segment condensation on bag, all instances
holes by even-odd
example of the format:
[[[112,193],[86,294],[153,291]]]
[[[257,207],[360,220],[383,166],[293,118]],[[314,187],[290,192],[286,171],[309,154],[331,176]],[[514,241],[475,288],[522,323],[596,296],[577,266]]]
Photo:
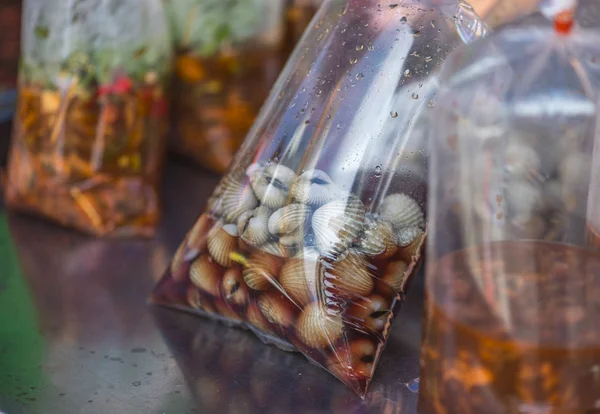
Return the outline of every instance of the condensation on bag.
[[[85,2],[30,0],[25,2],[22,52],[18,98],[6,193],[7,204],[12,208],[43,216],[61,224],[95,235],[110,236],[153,235],[159,215],[158,187],[164,151],[167,108],[166,91],[171,65],[170,45],[165,17],[160,1],[125,0],[118,3],[106,0],[93,3]]]
[[[218,315],[231,323],[251,328],[263,340],[287,350],[296,350],[332,373],[360,395],[364,396],[413,276],[420,263],[426,232],[426,140],[414,131],[423,127],[416,117],[434,105],[435,74],[451,48],[484,33],[471,9],[456,1],[424,1],[390,5],[373,0],[336,0],[327,2],[318,13],[309,32],[304,36],[230,169],[215,190],[204,211],[179,248],[169,269],[152,294],[152,302],[206,315]]]

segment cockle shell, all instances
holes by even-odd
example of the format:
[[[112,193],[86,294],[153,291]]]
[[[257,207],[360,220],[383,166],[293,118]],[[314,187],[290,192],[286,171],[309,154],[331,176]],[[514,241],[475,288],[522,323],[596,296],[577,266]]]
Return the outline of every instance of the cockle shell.
[[[254,210],[243,213],[238,220],[237,229],[238,227],[238,233],[243,241],[252,246],[259,246],[267,242],[271,235],[268,229],[268,222],[271,210],[264,206],[260,206]]]
[[[207,240],[209,229],[210,229],[211,221],[207,213],[202,213],[190,231],[187,236],[187,244],[188,248],[193,249],[198,251],[202,251],[206,249],[207,245]]]
[[[410,197],[401,193],[391,194],[385,198],[380,207],[380,218],[391,223],[396,231],[406,227],[416,227],[423,228],[425,223],[424,213],[418,203]]]
[[[265,318],[272,324],[280,326],[287,327],[293,323],[295,318],[293,306],[287,298],[279,292],[275,291],[262,294],[258,301],[258,306]]]
[[[426,232],[419,229],[416,229],[419,231],[414,231],[410,232],[406,229],[405,234],[402,232],[399,233],[399,245],[401,246],[399,249],[402,258],[409,263],[413,262],[419,259],[423,251],[426,239]],[[410,239],[410,243],[406,244]]]
[[[262,252],[282,258],[285,258],[289,256],[287,251],[286,250],[283,246],[276,242],[267,242],[267,243],[261,246],[260,248]]]
[[[397,250],[397,238],[392,225],[388,222],[374,217],[367,217],[365,221],[365,229],[363,234],[359,243],[359,247],[362,252],[368,256],[373,257],[377,257],[383,259],[393,256]]]
[[[248,323],[262,331],[267,332],[267,333],[273,331],[270,327],[268,322],[256,303],[252,303],[252,304],[248,306],[246,313],[246,319]]]
[[[320,268],[318,260],[319,256],[318,252],[314,251],[308,251],[315,253],[311,253],[300,255],[305,257],[295,257],[288,260],[281,269],[280,283],[285,292],[289,295],[296,304],[300,306],[304,306],[316,299],[318,286],[317,276]]]
[[[241,270],[238,268],[230,268],[225,273],[222,280],[222,295],[228,303],[240,306],[245,305],[248,299],[248,289],[243,279]]]
[[[336,262],[324,264],[325,273],[324,277],[327,283],[339,290],[344,294],[351,295],[366,296],[373,290],[374,284],[374,276],[370,270],[366,259],[363,255],[356,251],[351,250],[345,257]]]
[[[194,261],[191,265],[189,273],[190,280],[196,287],[213,296],[219,296],[220,276],[220,267],[207,255],[202,255]]]
[[[260,291],[269,289],[269,287],[276,284],[283,261],[279,258],[266,253],[255,253],[248,259],[247,266],[243,271],[244,280],[251,289]]]
[[[303,231],[307,223],[311,213],[310,207],[302,204],[290,204],[275,211],[268,220],[268,230],[274,235],[286,235],[291,233],[295,233],[299,231]]]
[[[383,297],[377,294],[355,301],[349,305],[346,315],[358,328],[365,328],[370,331],[381,334],[393,317],[391,307],[391,303]]]
[[[296,177],[295,172],[286,166],[279,164],[269,164],[252,172],[250,179],[254,192],[263,205],[275,210],[284,206],[288,200],[289,188]]]
[[[404,261],[396,261],[394,262],[390,262],[386,267],[382,280],[392,287],[396,292],[403,292],[408,278],[409,272],[412,268]]]
[[[237,226],[232,224],[228,224],[221,227],[217,226],[213,227],[209,233],[207,242],[208,252],[215,261],[222,266],[229,267],[233,264],[230,255],[237,250]]]
[[[378,354],[378,346],[371,340],[364,338],[360,338],[352,341],[347,349],[332,355],[326,363],[327,369],[340,378],[355,378],[358,376],[365,378],[372,378],[375,368],[375,364]]]
[[[315,211],[312,218],[312,224],[315,237],[316,246],[322,255],[329,258],[333,258],[337,257],[349,247],[363,230],[364,226],[365,209],[363,203],[357,198],[352,196],[347,200],[336,200],[324,205]]]
[[[258,200],[249,184],[245,184],[245,174],[236,171],[225,177],[222,184],[223,189],[218,201],[214,209],[217,210],[214,214],[222,218],[228,223],[236,223],[240,216],[245,212],[256,208],[258,204]]]
[[[295,179],[290,188],[290,194],[297,202],[314,206],[320,206],[332,201],[341,196],[339,188],[334,184],[332,180],[324,171],[314,169],[306,171]]]
[[[186,297],[188,305],[195,309],[200,309],[204,310],[205,304],[198,289],[192,285],[187,288]]]
[[[421,236],[424,232],[420,228],[415,226],[407,227],[402,228],[398,231],[397,238],[398,246],[403,247],[407,247]]]
[[[188,249],[186,244],[184,241],[178,248],[174,256],[171,261],[170,270],[172,278],[176,281],[182,281],[186,280],[188,267],[186,261],[186,254],[188,253]]]
[[[319,302],[314,302],[307,306],[300,315],[296,324],[297,334],[300,340],[309,347],[316,348],[321,348],[328,347],[335,348],[334,343],[342,336],[344,328],[342,317],[338,312],[328,312],[323,303]]]

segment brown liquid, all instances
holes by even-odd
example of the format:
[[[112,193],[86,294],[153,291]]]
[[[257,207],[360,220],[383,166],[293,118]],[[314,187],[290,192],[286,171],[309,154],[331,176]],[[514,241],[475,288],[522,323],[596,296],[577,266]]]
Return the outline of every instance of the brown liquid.
[[[436,278],[429,281],[433,287],[429,291],[422,357],[420,412],[429,414],[534,413],[588,414],[600,412],[600,254],[569,246],[538,242],[507,243],[492,244],[451,254],[438,261],[428,273]]]
[[[229,320],[244,322],[251,326],[260,337],[287,350],[298,350],[330,371],[360,395],[365,393],[390,331],[391,323],[402,302],[407,285],[420,261],[424,237],[407,248],[403,248],[385,258],[365,258],[365,264],[372,286],[358,294],[349,282],[344,283],[354,270],[354,264],[342,274],[340,263],[321,257],[304,263],[305,280],[312,281],[310,294],[304,300],[285,288],[282,279],[282,265],[303,255],[301,250],[277,255],[265,253],[263,249],[250,246],[239,239],[229,267],[218,265],[207,251],[208,234],[215,221],[203,215],[187,237],[175,257],[171,269],[155,289],[152,299],[155,303],[224,317]],[[317,303],[339,319],[343,332],[328,343],[324,341],[319,344],[307,344],[299,331],[301,314]],[[238,279],[234,290],[225,281],[230,271],[241,273],[252,270],[269,275],[270,282],[259,290],[250,287],[243,278]],[[192,268],[197,261],[212,262],[199,277],[207,282],[201,287],[192,278]],[[265,297],[275,298],[272,316],[281,317],[285,323],[273,322],[259,305]],[[387,282],[400,263],[403,274],[403,282],[397,281],[395,286]],[[314,329],[317,336],[326,327]],[[191,245],[196,246],[196,253],[192,253]],[[203,235],[198,239],[194,234]]]
[[[184,52],[180,53],[176,65],[177,73],[174,91],[173,111],[176,133],[172,146],[178,152],[185,156],[190,157],[205,167],[222,173],[226,170],[253,123],[277,76],[281,67],[281,59],[277,47],[264,46],[243,50],[233,50],[223,51],[216,56],[205,58],[200,58]]]
[[[94,235],[109,236],[152,236],[159,217],[158,184],[164,150],[164,135],[166,127],[166,107],[163,84],[139,85],[118,96],[96,97],[93,89],[86,95],[77,94],[74,87],[65,93],[32,85],[22,84],[19,90],[19,101],[14,126],[14,134],[9,164],[6,197],[8,205],[16,209],[40,215],[62,224]]]

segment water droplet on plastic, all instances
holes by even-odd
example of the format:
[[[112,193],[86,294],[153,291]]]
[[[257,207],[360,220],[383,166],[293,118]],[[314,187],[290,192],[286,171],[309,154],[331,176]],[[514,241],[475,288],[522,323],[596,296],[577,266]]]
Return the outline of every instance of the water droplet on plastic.
[[[403,16],[400,20],[401,23],[406,23],[408,19],[407,18],[406,16]]]
[[[419,37],[421,33],[419,30],[413,30],[413,37]]]
[[[136,381],[131,384],[135,387],[137,387],[141,386],[141,381]]]
[[[361,45],[357,45],[356,48],[357,51],[363,50],[364,46],[365,45],[359,44]]]
[[[425,56],[425,62],[430,62],[432,61],[432,57],[431,56],[427,56],[426,58]]]
[[[412,98],[416,100],[420,98],[419,97],[418,93],[412,93]]]
[[[307,125],[311,124],[310,123],[310,120],[305,120],[304,124],[305,123]]]
[[[375,50],[375,46],[373,45],[369,45],[368,48],[369,51],[373,51]]]
[[[428,107],[433,108],[435,106],[435,102],[434,100],[430,100],[428,103]]]
[[[392,118],[397,118],[399,115],[397,111],[391,111],[390,114]]]
[[[377,178],[381,177],[382,175],[382,169],[380,165],[377,165],[375,168],[375,172],[374,176]]]
[[[358,62],[358,58],[356,57],[351,57],[349,60],[350,64],[356,64]]]
[[[411,55],[415,57],[420,57],[420,56],[419,52],[415,51],[411,54]]]
[[[364,78],[364,74],[363,73],[359,73],[356,75],[356,79],[359,80]]]
[[[411,76],[411,73],[410,69],[406,69],[404,72],[404,76],[407,77]]]

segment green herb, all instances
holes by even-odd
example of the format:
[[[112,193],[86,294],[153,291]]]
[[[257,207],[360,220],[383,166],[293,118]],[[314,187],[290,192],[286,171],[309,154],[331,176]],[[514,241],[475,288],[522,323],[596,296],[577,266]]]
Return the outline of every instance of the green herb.
[[[50,31],[48,27],[41,26],[37,26],[34,31],[36,36],[41,39],[47,39],[49,35]]]
[[[265,17],[273,6],[271,0],[166,0],[166,7],[170,20],[172,32],[172,36],[177,48],[183,50],[190,50],[201,56],[208,56],[216,54],[224,44],[233,44],[247,41],[260,32]]]

